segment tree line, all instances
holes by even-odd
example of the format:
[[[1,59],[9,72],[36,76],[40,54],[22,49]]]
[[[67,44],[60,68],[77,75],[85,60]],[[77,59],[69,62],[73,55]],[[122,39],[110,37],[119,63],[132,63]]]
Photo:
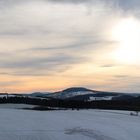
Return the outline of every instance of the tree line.
[[[127,110],[140,111],[140,99],[134,100],[101,100],[89,101],[67,100],[56,99],[48,98],[39,98],[21,97],[1,97],[0,99],[0,103],[8,103],[21,104],[25,104],[36,105],[48,107],[55,108],[57,107],[60,108],[82,109],[104,109],[121,110]]]

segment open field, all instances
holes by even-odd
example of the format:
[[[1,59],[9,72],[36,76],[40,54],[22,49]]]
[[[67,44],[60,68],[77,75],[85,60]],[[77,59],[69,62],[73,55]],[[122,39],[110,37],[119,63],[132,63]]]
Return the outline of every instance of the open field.
[[[140,136],[140,116],[129,116],[130,112],[126,111],[119,111],[87,110],[74,111],[70,110],[64,111],[38,111],[28,110],[14,109],[15,104],[14,107],[9,109],[4,107],[4,104],[0,109],[0,140],[71,140],[75,139],[80,140],[139,140]]]

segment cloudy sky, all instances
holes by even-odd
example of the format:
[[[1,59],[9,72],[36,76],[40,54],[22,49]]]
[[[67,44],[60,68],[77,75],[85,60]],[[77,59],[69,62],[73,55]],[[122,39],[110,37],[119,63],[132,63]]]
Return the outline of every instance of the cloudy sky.
[[[140,92],[140,31],[140,0],[0,0],[0,92],[22,92],[45,91],[54,91],[73,86],[82,86],[93,89],[111,91],[134,92]]]

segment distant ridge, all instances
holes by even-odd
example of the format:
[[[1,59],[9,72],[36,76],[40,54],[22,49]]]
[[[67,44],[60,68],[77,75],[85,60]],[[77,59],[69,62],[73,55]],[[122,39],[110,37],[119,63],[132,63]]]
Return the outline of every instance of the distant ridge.
[[[65,89],[61,91],[50,93],[46,93],[48,92],[43,93],[39,92],[40,93],[35,93],[31,94],[31,96],[51,98],[58,99],[75,100],[84,100],[88,101],[97,100],[123,100],[121,99],[125,100],[132,99],[136,97],[140,96],[140,94],[134,94],[126,93],[114,92],[98,91],[89,89],[84,87],[71,87],[66,89]]]
[[[51,92],[36,92],[29,94],[8,94],[8,97],[13,96],[21,96],[33,98],[45,98],[54,99],[71,100],[75,100],[86,101],[103,100],[133,100],[137,98],[140,98],[140,94],[130,93],[113,92],[101,91],[92,90],[84,87],[72,87],[65,89],[61,91],[55,92],[49,93]],[[0,94],[0,97],[7,96],[7,94]]]

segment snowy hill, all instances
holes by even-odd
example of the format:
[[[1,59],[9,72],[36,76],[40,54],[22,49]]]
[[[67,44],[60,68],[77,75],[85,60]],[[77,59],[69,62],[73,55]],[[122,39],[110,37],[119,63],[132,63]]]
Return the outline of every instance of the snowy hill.
[[[46,97],[50,97],[60,99],[65,99],[80,100],[90,100],[92,98],[93,101],[93,97],[96,97],[95,101],[98,97],[98,99],[102,100],[108,97],[109,100],[113,98],[112,97],[120,95],[119,93],[106,92],[102,92],[94,90],[86,89],[88,88],[78,87],[74,87],[66,89],[65,90],[49,94],[46,95]]]
[[[81,87],[71,87],[73,88],[69,88],[58,92],[51,93],[47,92],[44,93],[40,92],[36,92],[28,95],[31,97],[38,97],[49,98],[47,97],[52,98],[59,99],[76,100],[84,100],[88,101],[99,100],[114,100],[133,99],[139,96],[140,96],[140,94],[130,94],[124,93],[110,92],[98,91],[85,88]]]
[[[81,95],[94,94],[97,92],[95,91],[84,88],[78,87],[73,87],[71,88],[65,89],[65,90],[53,93],[48,95],[50,97],[62,99],[66,99],[76,96]]]

